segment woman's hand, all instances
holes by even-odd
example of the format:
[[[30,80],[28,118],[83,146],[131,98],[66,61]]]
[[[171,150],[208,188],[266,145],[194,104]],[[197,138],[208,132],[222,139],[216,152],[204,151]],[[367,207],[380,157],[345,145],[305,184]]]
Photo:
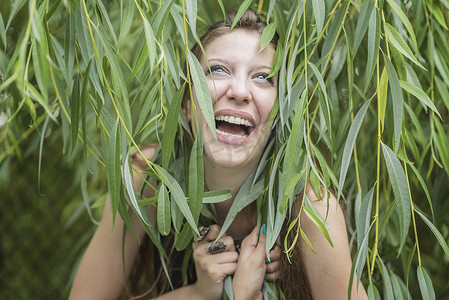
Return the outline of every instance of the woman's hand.
[[[261,291],[264,279],[271,281],[275,280],[279,277],[280,271],[280,266],[281,250],[279,245],[276,245],[274,249],[270,251],[270,259],[267,259],[265,250],[266,244],[266,236],[263,234],[257,235],[257,227],[243,240],[236,270],[233,281],[233,287],[235,298],[239,300],[246,299],[262,299],[262,291]]]
[[[233,238],[225,234],[218,241],[214,243],[213,242],[219,234],[221,227],[217,225],[212,225],[202,229],[204,234],[202,239],[199,243],[194,242],[192,246],[194,250],[193,255],[197,277],[197,281],[194,285],[198,294],[203,299],[222,299],[223,289],[223,281],[227,275],[233,275],[237,266],[238,254],[235,248]]]
[[[266,258],[265,262],[266,264],[266,270],[265,279],[268,281],[273,282],[280,278],[281,272],[281,256],[282,254],[280,244],[280,237],[278,237],[276,244],[273,249],[269,252],[269,258]]]

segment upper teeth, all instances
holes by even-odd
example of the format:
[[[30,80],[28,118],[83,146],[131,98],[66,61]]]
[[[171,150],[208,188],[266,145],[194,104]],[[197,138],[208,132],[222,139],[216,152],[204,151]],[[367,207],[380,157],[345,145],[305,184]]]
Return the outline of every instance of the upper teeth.
[[[239,117],[232,116],[228,116],[220,115],[222,116],[217,116],[215,119],[219,121],[223,121],[234,124],[247,126],[248,127],[252,127],[253,125],[250,121]]]

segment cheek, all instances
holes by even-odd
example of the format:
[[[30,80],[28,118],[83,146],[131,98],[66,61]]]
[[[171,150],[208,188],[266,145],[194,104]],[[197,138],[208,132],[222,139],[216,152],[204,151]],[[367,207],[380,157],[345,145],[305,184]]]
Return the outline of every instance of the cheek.
[[[271,96],[264,99],[263,100],[260,106],[260,109],[262,117],[267,122],[271,114],[271,112],[274,106],[275,100],[276,99],[275,96],[276,94],[271,95]]]
[[[208,88],[211,96],[212,102],[214,105],[217,101],[217,99],[220,99],[225,90],[225,87],[223,82],[219,81],[214,81],[210,79],[208,79],[207,84],[208,84]]]

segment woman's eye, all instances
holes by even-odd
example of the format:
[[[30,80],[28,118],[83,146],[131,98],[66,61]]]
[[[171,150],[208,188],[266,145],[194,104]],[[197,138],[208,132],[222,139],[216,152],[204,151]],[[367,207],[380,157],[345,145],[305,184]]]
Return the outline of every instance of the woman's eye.
[[[257,74],[256,77],[257,79],[264,80],[268,77],[268,74],[264,73],[259,73],[261,74]]]
[[[256,74],[255,78],[259,80],[265,80],[272,85],[274,84],[273,78],[271,77],[268,78],[268,74],[266,73],[258,73],[260,74]]]
[[[225,73],[226,71],[226,70],[223,66],[217,65],[213,65],[215,66],[211,66],[210,69],[211,73]]]

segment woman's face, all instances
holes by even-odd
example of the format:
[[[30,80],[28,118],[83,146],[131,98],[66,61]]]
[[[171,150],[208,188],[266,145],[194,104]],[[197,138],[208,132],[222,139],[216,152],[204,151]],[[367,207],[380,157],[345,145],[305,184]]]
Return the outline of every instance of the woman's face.
[[[209,43],[205,49],[211,71],[210,72],[203,56],[200,61],[206,76],[213,103],[213,107],[216,123],[217,142],[213,137],[203,116],[199,112],[199,117],[203,131],[204,143],[205,163],[213,167],[217,165],[224,167],[243,168],[251,170],[256,167],[265,148],[271,132],[271,126],[266,126],[275,101],[277,88],[277,77],[267,78],[272,66],[275,50],[271,44],[259,53],[261,35],[257,32],[238,29],[221,36]],[[195,96],[194,100],[196,107],[200,107]]]

